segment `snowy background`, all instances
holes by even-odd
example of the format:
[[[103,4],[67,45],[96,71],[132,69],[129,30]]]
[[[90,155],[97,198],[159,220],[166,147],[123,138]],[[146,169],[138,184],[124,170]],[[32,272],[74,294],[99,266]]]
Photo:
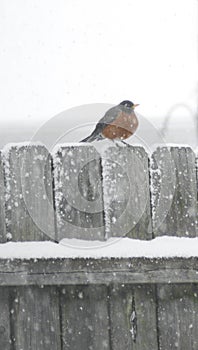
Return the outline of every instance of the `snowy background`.
[[[165,119],[170,117],[165,136],[167,142],[189,144],[194,148],[197,144],[195,117],[197,112],[197,78],[198,74],[197,49],[197,0],[184,1],[132,0],[113,1],[69,0],[35,0],[31,1],[21,0],[0,0],[0,7],[0,127],[0,147],[9,142],[21,141],[42,138],[38,130],[45,130],[45,137],[57,139],[61,136],[59,131],[71,135],[63,141],[77,141],[88,134],[93,129],[93,125],[105,112],[107,105],[117,104],[126,98],[140,104],[138,112],[143,118],[141,139],[148,135],[147,122],[152,123],[158,132],[163,127]],[[85,104],[92,107],[79,113],[79,108],[74,108]],[[78,129],[78,133],[67,133],[72,129]],[[46,122],[49,127],[42,129]],[[60,114],[65,117],[56,119]],[[72,108],[72,113],[67,111]]]

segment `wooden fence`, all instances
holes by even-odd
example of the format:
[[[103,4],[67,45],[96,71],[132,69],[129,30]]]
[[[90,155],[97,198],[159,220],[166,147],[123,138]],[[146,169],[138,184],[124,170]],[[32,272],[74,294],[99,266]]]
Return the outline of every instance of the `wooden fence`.
[[[197,257],[147,258],[133,257],[133,251],[130,258],[58,258],[22,259],[0,258],[0,349],[9,350],[135,350],[176,350],[198,349],[198,262]],[[128,237],[133,239],[148,240],[164,235],[192,238],[198,236],[198,224],[196,158],[193,151],[186,147],[160,147],[149,157],[142,147],[108,147],[101,157],[94,147],[86,144],[60,145],[51,155],[43,145],[14,144],[8,146],[1,152],[0,167],[0,228],[1,252],[7,241],[47,241],[58,242],[64,238],[104,241],[112,237]]]

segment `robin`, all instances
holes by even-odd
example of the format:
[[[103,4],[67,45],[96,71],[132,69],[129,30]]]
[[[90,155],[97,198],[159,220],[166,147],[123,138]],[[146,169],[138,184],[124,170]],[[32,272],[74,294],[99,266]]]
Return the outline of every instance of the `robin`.
[[[91,142],[101,140],[105,138],[113,140],[120,140],[122,141],[128,138],[134,134],[138,126],[138,120],[133,110],[140,104],[135,104],[131,101],[125,100],[118,105],[110,109],[105,113],[104,117],[100,119],[95,128],[93,132],[87,137],[80,142]]]

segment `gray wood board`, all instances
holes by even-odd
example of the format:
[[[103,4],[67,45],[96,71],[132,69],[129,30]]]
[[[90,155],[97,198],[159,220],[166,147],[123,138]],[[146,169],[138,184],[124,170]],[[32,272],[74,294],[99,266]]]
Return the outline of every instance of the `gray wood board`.
[[[55,239],[54,211],[53,204],[52,184],[51,163],[51,157],[45,147],[40,145],[33,145],[29,144],[25,145],[12,144],[11,147],[6,146],[3,152],[5,174],[6,186],[6,211],[7,235],[8,239],[15,241],[53,240]]]
[[[185,283],[198,282],[198,258],[190,258],[186,259],[180,258],[158,259],[133,258],[129,259],[107,259],[102,259],[38,259],[24,260],[16,259],[14,260],[0,259],[0,285],[4,286],[9,285],[55,285],[95,284],[104,284],[108,285],[112,283],[132,283],[136,284],[153,283]]]
[[[107,290],[105,286],[65,286],[61,291],[61,303],[60,301],[61,309],[62,331],[62,350],[78,349],[101,350],[110,350],[109,339],[109,320],[107,304]]]
[[[37,287],[33,286],[29,287],[16,287],[13,291],[13,297],[11,315],[11,319],[12,337],[15,350],[47,350],[51,349],[56,350],[61,350],[60,322],[59,317],[59,294],[55,287]]]
[[[129,146],[117,146],[108,148],[102,158],[103,185],[105,216],[105,221],[106,237],[119,236],[127,236],[133,238],[144,239],[148,239],[152,238],[150,199],[148,163],[148,155],[142,147],[134,147],[127,145]]]
[[[195,163],[195,155],[191,149],[187,147],[163,147],[158,149],[152,154],[151,165],[152,213],[153,219],[153,228],[155,236],[162,235],[193,237],[197,236],[198,232],[198,228],[197,223],[198,219],[197,196],[196,172]]]
[[[4,242],[7,240],[6,238],[6,234],[5,217],[5,194],[4,177],[3,167],[2,158],[2,154],[0,151],[0,242]]]
[[[93,240],[93,239],[104,240],[104,220],[101,175],[101,171],[100,156],[93,146],[81,144],[74,146],[70,145],[64,146],[60,146],[55,152],[53,156],[54,162],[55,199],[57,218],[58,239],[66,238],[77,238]]]
[[[0,349],[5,350],[11,350],[11,341],[10,322],[10,318],[9,299],[9,292],[10,288],[4,287],[0,287]]]
[[[117,350],[123,349],[128,350],[146,350],[150,349],[154,350],[158,350],[157,333],[156,306],[155,297],[155,286],[151,285],[141,285],[137,286],[131,285],[120,285],[111,287],[110,298],[111,339],[112,349]]]
[[[198,350],[198,285],[189,285],[183,284],[179,286],[177,285],[164,285],[158,286],[158,325],[159,335],[160,349],[167,350],[187,350],[185,349],[194,350]]]

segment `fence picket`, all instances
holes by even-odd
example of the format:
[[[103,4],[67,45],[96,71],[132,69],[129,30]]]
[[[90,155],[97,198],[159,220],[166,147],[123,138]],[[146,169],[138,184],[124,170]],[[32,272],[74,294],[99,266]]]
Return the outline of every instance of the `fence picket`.
[[[57,221],[58,239],[66,238],[78,238],[92,240],[104,240],[104,220],[101,175],[100,155],[99,155],[93,146],[77,145],[78,146],[66,145],[64,146],[60,146],[54,153],[55,194],[55,201],[57,217]]]
[[[176,349],[184,350],[188,349],[195,350],[198,348],[198,341],[197,337],[198,331],[198,290],[197,285],[184,284],[179,286],[175,285],[162,285],[158,286],[158,318],[159,334],[160,348],[166,350],[178,350]]]
[[[5,171],[6,193],[6,217],[7,235],[8,239],[15,241],[53,240],[55,239],[54,210],[53,206],[52,187],[51,162],[51,158],[46,148],[40,145],[22,144],[12,144],[5,147],[3,151],[4,167]]]
[[[138,286],[130,285],[119,285],[111,287],[110,298],[111,329],[111,340],[113,350],[127,349],[145,350],[149,349],[158,350],[157,337],[156,303],[155,290],[154,286],[150,285],[142,285]]]
[[[198,233],[198,229],[197,222],[198,218],[197,193],[195,159],[195,155],[191,149],[186,147],[163,147],[158,149],[152,154],[151,171],[152,195],[152,204],[153,226],[154,236],[165,235],[178,236],[195,237]]]
[[[83,286],[63,287],[61,295],[61,308],[62,330],[62,338],[63,350],[78,349],[110,350],[109,337],[109,320],[107,302],[107,290],[105,286],[96,286]]]
[[[152,234],[151,222],[150,201],[149,179],[148,168],[148,156],[142,147],[138,147],[126,146],[122,147],[115,146],[107,149],[102,161],[103,181],[105,220],[106,237],[119,236],[127,236],[131,238],[146,239],[152,239]]]
[[[0,242],[5,242],[6,240],[6,234],[5,217],[5,193],[4,178],[3,167],[2,158],[2,154],[0,151]]]
[[[56,350],[60,350],[61,348],[60,319],[59,321],[59,305],[58,292],[56,287],[50,287],[26,286],[24,287],[17,287],[13,290],[11,316],[12,340],[15,350],[47,350],[51,349]]]
[[[6,350],[10,350],[11,348],[11,335],[10,322],[9,295],[10,289],[7,287],[0,287],[0,349]]]

